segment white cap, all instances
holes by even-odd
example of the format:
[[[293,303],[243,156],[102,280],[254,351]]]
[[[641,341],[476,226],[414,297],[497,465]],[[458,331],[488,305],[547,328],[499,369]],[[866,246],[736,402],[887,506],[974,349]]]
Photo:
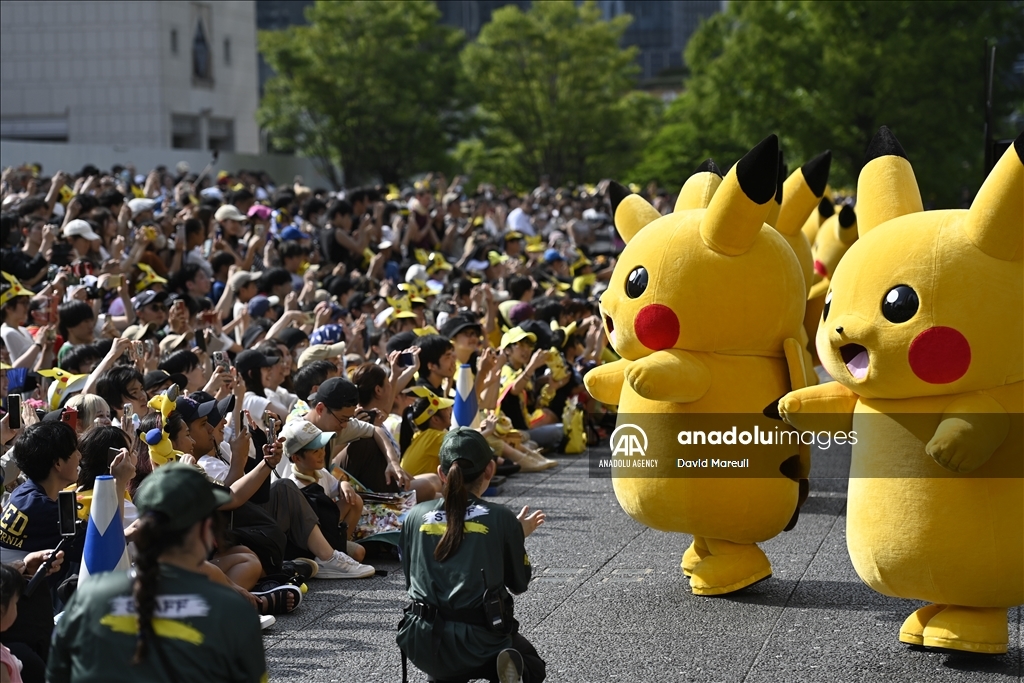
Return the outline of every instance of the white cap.
[[[334,436],[335,432],[324,432],[305,419],[294,419],[286,424],[279,435],[284,438],[284,448],[286,455],[290,456],[304,449],[314,450],[326,447],[330,439]]]
[[[427,281],[428,276],[427,271],[425,266],[421,264],[414,264],[407,269],[405,280],[407,283]]]
[[[214,198],[223,201],[224,197],[223,192],[216,186],[211,186],[200,191],[200,196],[207,198]]]
[[[214,216],[217,221],[231,220],[240,222],[247,220],[247,216],[243,215],[234,205],[227,204],[218,208]]]
[[[62,234],[65,239],[76,236],[84,238],[90,241],[101,240],[100,236],[94,232],[91,225],[86,221],[82,219],[76,219],[69,222],[64,226]]]
[[[146,211],[152,210],[156,203],[156,201],[152,199],[140,198],[134,198],[128,201],[128,204],[134,218],[137,215]]]

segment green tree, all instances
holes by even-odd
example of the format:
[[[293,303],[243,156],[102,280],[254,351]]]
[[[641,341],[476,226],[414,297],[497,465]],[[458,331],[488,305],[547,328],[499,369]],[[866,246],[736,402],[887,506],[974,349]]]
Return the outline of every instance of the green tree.
[[[1004,118],[1021,100],[1020,80],[1012,77],[1012,63],[1024,49],[1024,4],[1017,2],[867,2],[863,1],[803,2],[789,0],[772,2],[732,2],[726,12],[710,18],[694,35],[684,55],[691,74],[680,97],[665,111],[663,128],[650,141],[632,179],[642,182],[652,179],[678,187],[702,160],[710,156],[727,166],[771,131],[779,134],[791,168],[827,148],[833,150],[832,185],[854,188],[866,145],[881,124],[892,128],[911,157],[926,203],[941,207],[960,206],[964,189],[976,190],[983,178],[983,66],[986,37],[998,38],[996,115]]]
[[[660,101],[633,90],[638,69],[635,63],[636,48],[620,49],[620,40],[631,19],[625,15],[606,22],[593,1],[576,6],[573,2],[535,2],[527,13],[512,5],[493,12],[491,22],[484,26],[476,42],[467,46],[461,57],[477,106],[480,136],[461,145],[456,155],[477,178],[530,186],[542,175],[549,175],[553,184],[587,181],[621,173],[635,163],[659,110]]]
[[[259,33],[260,52],[276,73],[266,84],[258,118],[275,146],[291,148],[315,159],[337,184],[331,165],[341,165],[349,183],[378,179],[386,183],[397,183],[413,174],[439,166],[463,128],[466,106],[460,95],[460,68],[458,54],[465,40],[460,32],[439,24],[440,13],[433,3],[384,1],[372,2],[318,2],[307,10],[308,25]]]

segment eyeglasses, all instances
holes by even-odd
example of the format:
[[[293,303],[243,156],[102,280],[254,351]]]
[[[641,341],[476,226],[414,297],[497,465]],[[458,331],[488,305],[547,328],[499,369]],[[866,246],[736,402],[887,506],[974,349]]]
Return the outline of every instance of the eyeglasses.
[[[329,414],[335,419],[342,428],[346,427],[349,422],[354,418],[351,417],[339,416],[332,410],[328,410]]]
[[[144,307],[147,308],[155,312],[159,312],[166,311],[166,306],[162,303],[153,303],[148,305]]]

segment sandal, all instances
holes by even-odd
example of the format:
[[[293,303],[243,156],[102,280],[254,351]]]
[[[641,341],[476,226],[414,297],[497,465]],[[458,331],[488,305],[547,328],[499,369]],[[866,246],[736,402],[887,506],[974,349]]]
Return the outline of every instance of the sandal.
[[[273,615],[290,613],[299,607],[302,600],[302,593],[299,587],[289,584],[274,587],[264,591],[253,591],[252,595],[265,599],[265,602],[261,600],[262,607],[259,613]],[[294,601],[292,606],[289,610],[287,598],[290,592],[294,597]]]

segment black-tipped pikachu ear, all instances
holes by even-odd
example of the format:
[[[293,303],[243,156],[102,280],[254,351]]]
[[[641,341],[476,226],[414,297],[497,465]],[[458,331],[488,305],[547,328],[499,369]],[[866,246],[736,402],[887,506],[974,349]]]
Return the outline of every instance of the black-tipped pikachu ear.
[[[823,197],[818,204],[818,212],[820,216],[820,220],[822,221],[834,215],[835,211],[833,203],[828,197]]]
[[[914,172],[903,148],[890,129],[882,125],[867,147],[865,163],[858,178],[857,205],[858,230],[861,236],[884,222],[903,215],[923,211],[923,204]]]
[[[641,229],[661,216],[659,212],[649,203],[638,195],[634,194],[627,188],[612,180],[608,187],[609,198],[611,202],[614,224],[623,240],[628,243]]]
[[[700,224],[700,234],[705,244],[713,250],[725,255],[735,256],[746,252],[752,246],[764,224],[764,220],[768,213],[769,203],[774,197],[777,189],[779,143],[777,136],[771,134],[744,156],[729,172],[716,192]]]
[[[681,188],[674,208],[675,212],[687,210],[707,208],[713,196],[722,182],[722,176],[721,172],[713,160],[709,158],[700,165]]]
[[[785,180],[784,199],[776,227],[779,232],[788,236],[797,236],[821,199],[827,185],[831,161],[831,152],[827,150],[812,159],[795,171]],[[829,202],[830,215],[834,210]]]
[[[781,149],[778,156],[779,160],[776,192],[765,220],[766,224],[775,228],[777,225],[783,204],[784,190],[784,185],[788,172],[788,166],[784,161],[784,153]]]
[[[844,205],[841,209],[838,216],[838,239],[848,246],[852,245],[858,238],[857,218],[856,213],[853,207],[849,205]]]
[[[989,256],[1004,260],[1019,260],[1024,254],[1024,132],[1015,139],[1012,148],[1006,150],[981,187],[972,204],[966,220],[960,226],[972,243]]]

